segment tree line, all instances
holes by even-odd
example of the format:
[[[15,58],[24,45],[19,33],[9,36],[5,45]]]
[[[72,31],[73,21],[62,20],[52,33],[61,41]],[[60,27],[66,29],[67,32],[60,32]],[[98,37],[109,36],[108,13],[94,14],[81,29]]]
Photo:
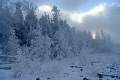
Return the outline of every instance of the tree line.
[[[83,31],[81,31],[77,29],[74,27],[70,27],[66,20],[61,19],[61,14],[59,9],[55,6],[53,6],[52,11],[51,9],[52,15],[51,19],[48,13],[47,15],[46,13],[43,15],[38,19],[36,13],[36,11],[37,7],[32,3],[27,2],[27,1],[11,3],[6,0],[0,0],[0,48],[3,55],[18,55],[17,51],[20,49],[25,52],[25,53],[26,56],[30,56],[31,60],[34,60],[34,58],[38,58],[42,61],[46,60],[47,59],[60,59],[76,55],[79,55],[83,49],[84,48],[85,50],[92,51],[99,53],[107,53],[112,51],[112,46],[113,44],[111,40],[110,36],[106,35],[102,30],[101,33],[97,32],[95,34],[95,38],[93,38],[93,36],[91,32]]]

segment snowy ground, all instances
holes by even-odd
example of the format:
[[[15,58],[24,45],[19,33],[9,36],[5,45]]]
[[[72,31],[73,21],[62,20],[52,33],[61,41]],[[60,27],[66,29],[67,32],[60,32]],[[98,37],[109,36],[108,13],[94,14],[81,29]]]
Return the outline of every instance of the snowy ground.
[[[103,76],[102,80],[120,80],[120,54],[115,54],[115,53],[113,54],[81,54],[78,58],[78,56],[68,59],[66,59],[59,61],[54,60],[50,62],[46,62],[39,67],[41,67],[41,71],[40,71],[39,75],[33,74],[35,75],[31,74],[25,75],[24,77],[18,78],[13,78],[12,75],[12,71],[10,70],[4,70],[0,69],[0,80],[36,80],[37,76],[38,78],[39,76],[40,80],[84,80],[82,79],[86,77],[90,80],[98,80],[100,79],[97,74],[97,73],[106,75],[104,76]],[[111,76],[111,75],[114,77],[113,79]]]

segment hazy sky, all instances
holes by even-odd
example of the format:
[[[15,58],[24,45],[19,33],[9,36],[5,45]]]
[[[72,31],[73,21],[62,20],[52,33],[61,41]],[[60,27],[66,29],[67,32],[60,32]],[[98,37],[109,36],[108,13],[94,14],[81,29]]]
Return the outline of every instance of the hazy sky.
[[[97,32],[96,31],[100,32],[102,30],[106,33],[110,34],[113,41],[119,43],[120,43],[120,0],[25,0],[28,1],[33,2],[38,6],[39,12],[37,12],[38,17],[42,15],[45,12],[47,12],[47,14],[51,14],[51,10],[54,5],[56,5],[61,12],[62,14],[62,19],[67,19],[68,23],[70,26],[74,26],[78,28],[80,30],[85,30],[89,31],[89,30],[93,33]],[[18,1],[16,0],[9,0],[12,1]],[[18,0],[21,1],[23,0]]]

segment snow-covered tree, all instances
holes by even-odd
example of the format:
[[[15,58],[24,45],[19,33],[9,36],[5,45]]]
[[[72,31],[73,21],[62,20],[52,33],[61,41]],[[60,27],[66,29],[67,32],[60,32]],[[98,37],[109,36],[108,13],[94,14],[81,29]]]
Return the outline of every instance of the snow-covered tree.
[[[101,39],[100,46],[101,52],[106,52],[107,46],[107,41],[105,33],[102,31],[101,30],[101,35],[100,33]]]
[[[87,47],[87,32],[86,31],[82,31],[82,43],[84,47]]]
[[[36,17],[35,12],[36,8],[34,7],[32,3],[26,2],[28,1],[20,2],[18,1],[16,4],[16,9],[14,14],[13,15],[13,26],[15,29],[16,35],[20,41],[19,43],[21,46],[26,45],[30,46],[31,36],[27,34],[31,31],[29,30],[35,29],[38,25],[38,21]],[[24,16],[23,14],[24,11]],[[25,17],[25,21],[24,19]]]
[[[21,2],[18,1],[16,4],[16,9],[14,14],[13,15],[13,26],[15,29],[17,37],[19,34],[20,33],[17,33],[23,25],[23,14],[21,8]],[[18,34],[18,35],[17,36],[17,34]]]
[[[57,43],[57,45],[55,47],[56,53],[54,54],[56,54],[58,59],[59,59],[63,58],[67,56],[67,49],[68,47],[67,42],[65,38],[65,33],[63,29],[61,27],[56,33],[54,37],[56,39]]]
[[[29,34],[32,30],[36,29],[38,25],[38,21],[34,11],[33,10],[29,10],[28,14],[26,15],[24,24],[25,30],[23,31],[27,32],[25,35],[27,39],[26,42],[26,43],[29,47],[31,42],[32,37],[33,36]]]
[[[23,77],[29,74],[35,75],[39,74],[41,69],[39,60],[37,59],[36,59],[33,61],[31,60],[30,55],[31,54],[27,55],[26,56],[26,52],[30,52],[29,51],[28,47],[29,48],[27,45],[25,48],[24,46],[24,52],[23,49],[18,49],[18,55],[16,56],[17,60],[15,65],[13,66],[11,70],[13,73],[13,77],[18,78]]]
[[[40,28],[36,28],[38,29],[34,29],[33,32],[32,30],[34,37],[31,41],[31,43],[30,50],[31,48],[30,52],[31,60],[35,60],[33,59],[38,58],[36,59],[41,58],[39,59],[43,58],[43,53],[42,55],[43,51],[43,44],[42,46],[43,42],[43,36],[41,34],[41,29]]]
[[[72,46],[72,50],[74,54],[75,54],[79,53],[77,51],[77,45],[76,47],[77,43],[77,40],[76,29],[75,27],[72,27],[71,31],[72,35],[71,33],[72,40],[72,44],[71,42]]]
[[[22,9],[24,13],[24,15],[26,15],[32,10],[34,13],[36,11],[37,7],[33,2],[29,2],[25,0],[23,1],[22,2]]]
[[[25,27],[27,27],[28,30],[32,30],[37,28],[38,24],[38,21],[34,11],[33,10],[29,10],[29,11],[26,16],[25,19],[25,23],[24,21]]]
[[[52,43],[51,37],[50,39],[49,36],[46,34],[43,39],[43,43],[44,51],[43,56],[44,54],[44,60],[50,60],[51,52],[51,48],[50,47]]]
[[[97,32],[96,31],[96,35],[93,43],[95,44],[93,44],[95,51],[103,53],[111,52],[112,50],[112,48],[113,44],[109,35],[107,35],[102,31],[101,30],[101,34]]]
[[[17,36],[16,38],[14,29],[12,29],[11,32],[10,36],[9,34],[10,38],[9,36],[8,46],[8,50],[9,50],[8,54],[11,55],[15,55],[13,56],[17,55],[17,49],[19,48]]]
[[[71,40],[72,42],[70,31],[70,29],[68,25],[66,20],[63,21],[62,19],[60,22],[60,26],[58,30],[56,32],[53,37],[53,42],[55,42],[51,45],[53,53],[52,51],[52,58],[55,58],[60,59],[65,58],[72,55],[72,47]]]
[[[51,30],[52,32],[52,27],[50,26],[50,22],[49,15],[46,15],[46,12],[44,16],[43,14],[39,21],[39,24],[41,28],[42,35],[46,36],[45,35],[47,34],[50,38],[52,36],[51,33],[52,35]]]
[[[86,43],[86,47],[93,48],[93,40],[91,32],[90,31],[87,33],[87,37],[86,40],[87,38]]]
[[[82,41],[82,35],[81,31],[77,30],[77,53],[80,53],[83,46]]]
[[[0,42],[2,50],[2,53],[5,54],[8,52],[7,47],[9,39],[9,35],[11,31],[11,26],[12,20],[11,20],[12,18],[12,14],[9,7],[8,3],[10,3],[6,0],[0,0]]]
[[[13,19],[12,28],[13,26],[15,30],[15,34],[16,36],[19,40],[19,44],[22,45],[23,43],[24,36],[23,35],[22,30],[24,21],[23,16],[23,14],[21,8],[21,4],[22,6],[21,2],[18,1],[16,4],[16,9],[13,15]]]
[[[58,10],[56,6],[53,6],[53,9],[51,11],[53,12],[52,16],[53,14],[52,25],[51,23],[52,28],[52,32],[53,34],[59,29],[60,25],[60,10]]]
[[[107,40],[106,45],[106,49],[107,47],[106,52],[112,52],[113,50],[113,43],[111,39],[110,35],[107,35],[107,37],[106,42]]]
[[[51,39],[47,36],[49,35],[43,36],[41,32],[41,28],[36,28],[38,29],[34,29],[33,32],[34,38],[32,39],[30,48],[31,50],[30,51],[30,55],[32,60],[37,59],[39,59],[41,61],[49,59],[50,55],[50,51]]]
[[[101,46],[100,42],[101,44],[100,33],[96,32],[95,34],[94,45],[93,45],[96,52],[100,52],[100,47]]]

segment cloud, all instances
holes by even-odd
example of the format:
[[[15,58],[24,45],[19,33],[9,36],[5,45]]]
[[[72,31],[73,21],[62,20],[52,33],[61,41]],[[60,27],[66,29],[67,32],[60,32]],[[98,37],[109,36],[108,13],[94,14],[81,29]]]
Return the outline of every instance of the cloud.
[[[107,33],[110,34],[114,42],[120,43],[120,35],[119,37],[120,32],[119,29],[120,31],[120,4],[114,3],[110,4],[103,4],[96,7],[92,10],[89,11],[85,13],[79,14],[76,13],[72,14],[71,19],[77,23],[75,23],[71,24],[75,26],[80,30],[85,30],[89,31],[89,30],[93,32],[97,31],[100,32],[102,30]]]
[[[52,16],[51,11],[52,7],[45,5],[43,6],[39,6],[37,10],[36,11],[36,12],[38,19],[43,15],[45,14],[45,13],[50,15],[50,18]]]
[[[91,0],[93,1],[89,0],[73,0],[75,1],[71,0],[33,0],[35,1],[31,0],[25,0],[29,2],[33,2],[37,5],[40,6],[49,5],[47,6],[52,6],[56,5],[57,7],[62,8],[67,11],[76,11],[80,10],[83,11],[90,8],[95,6],[101,3],[102,1],[107,2],[109,1],[107,0]],[[13,1],[17,1],[15,0],[10,0]]]
[[[79,9],[82,4],[90,0],[73,0],[75,1],[69,0],[36,0],[35,3],[36,4],[40,6],[43,5],[41,6],[45,5],[52,6],[56,5],[57,7],[62,8],[65,10],[70,11],[74,11]],[[31,0],[31,1],[32,1],[33,0]]]
[[[96,7],[88,12],[87,12],[80,14],[76,13],[72,14],[71,15],[72,20],[74,21],[81,22],[79,23],[83,22],[83,17],[87,16],[88,15],[96,15],[100,12],[104,10],[104,6],[102,5],[100,5]]]
[[[67,11],[83,11],[93,7],[101,3],[102,2],[108,2],[108,0],[104,1],[106,0],[91,0],[93,1],[89,0],[73,0],[75,1],[71,0],[54,0],[50,1],[50,2],[57,6],[62,8],[63,9]],[[52,4],[51,6],[53,6]]]
[[[65,0],[61,2],[61,7],[66,10],[69,11],[74,11],[80,9],[81,5],[85,4],[88,0],[74,0],[76,1],[70,0]]]
[[[45,6],[47,5],[38,7],[38,11],[39,10],[43,12],[47,12],[51,11],[52,8],[49,6]]]

